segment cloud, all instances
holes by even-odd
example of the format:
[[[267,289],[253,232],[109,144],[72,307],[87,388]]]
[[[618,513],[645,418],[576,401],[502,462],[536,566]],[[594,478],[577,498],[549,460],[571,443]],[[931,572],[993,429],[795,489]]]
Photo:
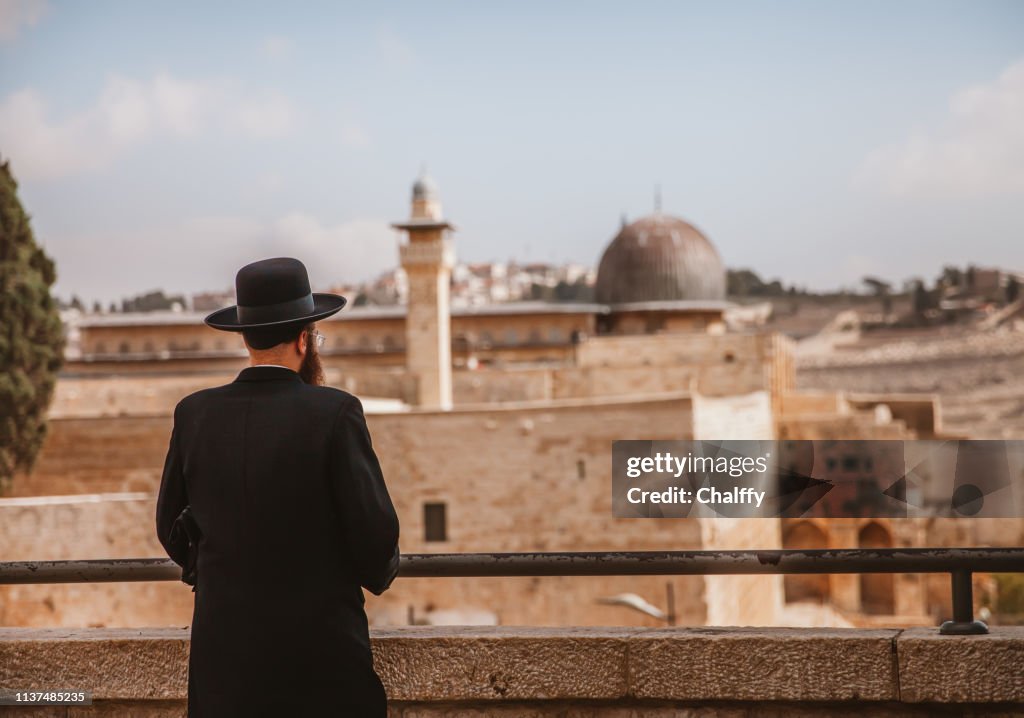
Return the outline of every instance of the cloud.
[[[361,125],[354,123],[346,123],[339,127],[338,135],[340,142],[346,147],[359,149],[367,147],[371,144],[370,136]]]
[[[0,44],[9,43],[16,39],[23,27],[30,27],[36,25],[47,13],[49,9],[47,0],[0,0]]]
[[[994,81],[961,90],[950,99],[948,115],[937,129],[916,132],[904,142],[875,150],[866,159],[855,177],[855,184],[864,187],[875,187],[892,196],[945,198],[992,195],[1024,194],[1024,59],[1010,66]]]
[[[270,91],[255,95],[230,83],[187,80],[161,73],[147,80],[118,76],[110,76],[91,106],[58,118],[53,117],[43,96],[32,89],[17,91],[0,101],[0,149],[13,160],[20,179],[52,179],[104,168],[133,147],[154,139],[165,137],[192,138],[210,130],[257,140],[286,135],[296,127],[299,113],[290,100],[280,93]]]
[[[377,32],[376,39],[378,50],[388,61],[397,66],[407,66],[413,64],[416,60],[416,54],[412,47],[401,37],[390,28],[383,27]]]
[[[296,110],[288,98],[275,91],[241,103],[237,110],[238,127],[249,137],[258,139],[285,136],[296,126]]]
[[[395,232],[386,220],[360,219],[332,226],[323,224],[312,216],[302,213],[290,213],[274,222],[267,236],[267,251],[272,246],[286,248],[310,266],[317,266],[320,282],[354,281],[370,278],[396,266],[398,262],[398,252]]]
[[[266,39],[263,44],[263,51],[266,56],[271,59],[280,61],[285,59],[290,55],[293,48],[293,43],[290,38],[283,36],[271,36]]]
[[[57,263],[59,279],[56,289],[61,296],[76,294],[90,302],[96,299],[107,302],[156,288],[188,294],[231,286],[237,269],[247,263],[272,256],[296,256],[305,263],[317,291],[335,284],[366,280],[398,265],[397,237],[385,219],[362,218],[333,224],[305,212],[293,212],[266,220],[230,216],[195,218],[171,225],[111,232],[47,233],[47,248]]]

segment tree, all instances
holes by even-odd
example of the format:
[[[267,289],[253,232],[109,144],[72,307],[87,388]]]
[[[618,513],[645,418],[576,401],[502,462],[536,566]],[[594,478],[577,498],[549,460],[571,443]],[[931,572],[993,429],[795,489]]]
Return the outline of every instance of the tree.
[[[54,263],[35,242],[29,220],[17,197],[17,184],[7,163],[0,164],[0,321],[0,494],[8,488],[16,471],[30,470],[41,447],[46,431],[46,413],[53,394],[57,374],[63,362],[63,330],[57,306],[50,290],[56,278]]]
[[[916,315],[920,316],[924,315],[927,310],[933,308],[931,298],[922,280],[916,279],[912,283],[911,296],[912,310]]]
[[[1005,289],[1005,300],[1007,304],[1011,304],[1015,302],[1019,299],[1021,289],[1019,280],[1015,276],[1011,275],[1008,280]]]
[[[888,294],[891,290],[891,285],[890,283],[876,277],[867,276],[862,279],[862,281],[872,292],[877,297],[882,297]]]

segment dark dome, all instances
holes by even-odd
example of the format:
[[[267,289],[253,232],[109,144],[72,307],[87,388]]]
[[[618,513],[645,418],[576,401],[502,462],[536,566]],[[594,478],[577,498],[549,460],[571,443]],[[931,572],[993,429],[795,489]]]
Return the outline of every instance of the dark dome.
[[[681,219],[657,213],[625,225],[606,249],[599,263],[595,291],[597,301],[608,305],[637,302],[683,300],[721,300],[725,298],[725,271],[718,253],[708,239],[693,226]]]
[[[435,181],[428,175],[422,173],[414,183],[412,192],[414,200],[421,199],[436,199],[439,194],[438,187]]]

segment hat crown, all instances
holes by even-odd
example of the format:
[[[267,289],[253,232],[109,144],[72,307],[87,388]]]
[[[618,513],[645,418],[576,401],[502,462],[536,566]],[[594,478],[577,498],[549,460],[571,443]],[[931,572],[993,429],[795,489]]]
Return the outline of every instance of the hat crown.
[[[297,259],[282,257],[258,261],[242,267],[237,273],[235,283],[237,305],[244,307],[251,307],[272,305],[303,298],[312,294],[305,264]]]

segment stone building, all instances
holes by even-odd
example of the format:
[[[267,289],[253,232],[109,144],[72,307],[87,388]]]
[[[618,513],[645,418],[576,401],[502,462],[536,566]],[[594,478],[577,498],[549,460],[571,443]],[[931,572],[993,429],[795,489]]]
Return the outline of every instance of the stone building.
[[[596,304],[525,302],[450,310],[447,292],[453,249],[436,184],[423,176],[414,184],[410,217],[394,225],[409,237],[399,252],[410,286],[408,307],[353,307],[318,325],[329,341],[322,350],[328,381],[363,398],[372,436],[401,519],[403,552],[706,549],[772,548],[815,544],[824,547],[930,541],[925,528],[897,531],[884,519],[873,529],[831,530],[816,520],[786,523],[767,519],[628,520],[611,518],[610,446],[615,439],[916,438],[942,433],[933,396],[861,396],[796,391],[790,342],[781,335],[725,332],[724,268],[713,245],[692,225],[659,212],[622,227],[600,260]],[[198,314],[164,313],[86,317],[79,322],[77,355],[70,356],[58,385],[46,445],[32,474],[16,480],[14,497],[0,499],[0,546],[6,556],[36,559],[162,556],[151,530],[153,507],[176,401],[191,391],[229,381],[246,362],[240,339],[206,328]],[[928,622],[934,609],[917,577],[906,577],[908,599],[895,606],[882,586],[836,583],[787,584],[773,576],[400,579],[388,593],[367,603],[370,619],[382,624],[414,621],[540,624],[657,625],[657,620],[601,601],[627,591],[662,605],[671,583],[682,623],[763,625],[779,622],[785,598],[837,599],[847,616],[860,615],[863,602]],[[0,588],[0,623],[7,625],[177,625],[189,622],[191,594],[180,584],[179,585],[27,586]]]

